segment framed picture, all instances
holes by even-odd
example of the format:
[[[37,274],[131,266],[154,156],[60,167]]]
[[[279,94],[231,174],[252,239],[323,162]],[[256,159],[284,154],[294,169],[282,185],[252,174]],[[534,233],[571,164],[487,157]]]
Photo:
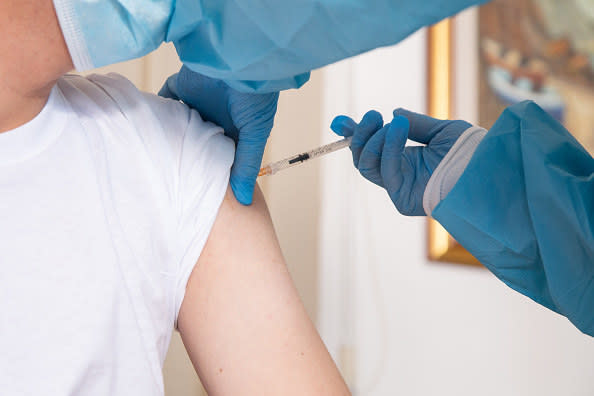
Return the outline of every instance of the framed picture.
[[[428,113],[437,118],[461,118],[489,129],[507,107],[526,100],[533,100],[553,117],[563,124],[590,153],[594,153],[594,9],[590,0],[493,0],[480,8],[465,12],[454,19],[444,21],[430,29],[428,35]],[[432,260],[478,265],[477,260],[460,246],[437,222],[430,219],[428,229],[428,256]]]
[[[582,145],[592,153],[594,148],[594,5],[591,1],[577,0],[495,0],[479,9],[480,87],[480,99],[479,122],[486,127],[491,126],[505,107],[527,100],[533,100],[552,116],[565,125]]]

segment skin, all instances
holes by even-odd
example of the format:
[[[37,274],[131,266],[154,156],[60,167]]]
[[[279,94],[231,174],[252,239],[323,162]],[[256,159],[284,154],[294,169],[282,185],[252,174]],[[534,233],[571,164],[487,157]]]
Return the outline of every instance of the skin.
[[[31,120],[41,111],[48,99],[51,89],[59,77],[73,68],[71,60],[57,20],[51,0],[1,0],[0,5],[0,33],[3,38],[0,42],[0,99],[0,132],[11,130]]]
[[[210,395],[348,395],[349,391],[304,308],[285,265],[262,194],[257,187],[252,206],[243,206],[237,202],[229,188],[207,243],[190,277],[178,319],[178,327],[187,350],[197,372]],[[51,0],[1,0],[0,5],[0,50],[3,55],[0,59],[0,132],[9,131],[33,119],[43,108],[56,81],[73,67]]]
[[[256,187],[253,204],[249,207],[239,204],[229,188],[208,241],[189,280],[185,298],[179,314],[178,327],[195,368],[210,395],[348,395],[349,391],[305,310],[288,272],[261,191]]]

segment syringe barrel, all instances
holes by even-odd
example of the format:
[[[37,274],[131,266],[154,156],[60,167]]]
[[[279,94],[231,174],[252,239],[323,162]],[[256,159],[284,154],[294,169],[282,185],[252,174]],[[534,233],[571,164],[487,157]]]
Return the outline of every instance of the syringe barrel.
[[[336,142],[331,143],[304,153],[293,156],[286,159],[269,164],[266,168],[270,169],[269,175],[272,175],[281,170],[295,166],[314,158],[320,157],[346,147],[350,146],[353,137],[349,137]]]
[[[273,175],[279,171],[285,169],[298,165],[305,161],[306,160],[299,160],[299,157],[303,155],[302,153],[301,155],[290,158],[285,159],[268,165],[270,169],[270,175]]]
[[[328,154],[346,147],[350,146],[353,137],[350,137],[331,143],[315,149],[308,152],[310,158],[316,158]]]

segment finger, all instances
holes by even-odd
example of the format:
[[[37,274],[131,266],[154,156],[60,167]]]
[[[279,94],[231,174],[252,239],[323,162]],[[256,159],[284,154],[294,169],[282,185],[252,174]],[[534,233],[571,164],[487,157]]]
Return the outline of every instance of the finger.
[[[408,138],[419,143],[428,144],[433,137],[444,128],[444,125],[450,121],[439,120],[425,115],[413,112],[401,108],[394,111],[394,117],[400,116],[405,117],[408,119],[410,125],[409,129]]]
[[[177,80],[178,74],[176,73],[168,78],[165,83],[159,91],[158,95],[162,97],[176,100],[180,100],[176,89],[177,85]]]
[[[408,119],[403,116],[397,116],[389,125],[388,130],[386,131],[381,158],[380,173],[385,185],[386,190],[391,197],[399,191],[403,183],[405,175],[403,175],[401,166],[403,159],[403,154],[408,136],[410,124]]]
[[[246,138],[253,139],[266,139],[272,129],[277,109],[279,94],[278,92],[266,94],[256,94],[244,93],[231,89],[228,92],[228,111],[223,114],[228,114],[233,123],[233,127],[237,129],[237,136],[236,141]]]
[[[337,135],[345,137],[349,137],[353,135],[354,130],[357,125],[351,118],[343,115],[335,117],[336,118],[332,122],[330,127],[332,131],[336,133]]]
[[[382,187],[384,186],[383,179],[381,175],[381,161],[385,137],[390,125],[387,125],[371,136],[361,153],[358,165],[358,169],[363,177],[372,182]]]
[[[360,123],[355,128],[351,144],[351,148],[354,165],[358,168],[361,153],[370,137],[376,132],[383,127],[383,120],[381,114],[373,110],[366,113]]]
[[[240,138],[237,144],[234,163],[231,170],[230,184],[236,198],[242,205],[250,205],[252,202],[255,185],[261,165],[266,143],[266,139],[260,139],[251,141],[243,139],[242,141],[240,133]]]

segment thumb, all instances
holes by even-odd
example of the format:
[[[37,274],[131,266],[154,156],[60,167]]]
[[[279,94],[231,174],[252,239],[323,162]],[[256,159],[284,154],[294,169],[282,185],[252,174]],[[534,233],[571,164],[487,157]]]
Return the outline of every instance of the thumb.
[[[334,118],[332,122],[330,127],[333,132],[340,136],[347,137],[353,136],[355,129],[357,125],[354,120],[349,117],[341,115]]]
[[[265,147],[267,142],[267,137],[255,139],[247,139],[243,137],[250,135],[244,131],[240,131],[235,154],[235,160],[231,170],[230,184],[236,198],[242,205],[250,205],[252,202],[255,185],[261,165]]]
[[[159,91],[158,95],[162,97],[176,100],[180,100],[176,89],[177,85],[177,80],[178,74],[176,73],[168,78],[165,83]]]

